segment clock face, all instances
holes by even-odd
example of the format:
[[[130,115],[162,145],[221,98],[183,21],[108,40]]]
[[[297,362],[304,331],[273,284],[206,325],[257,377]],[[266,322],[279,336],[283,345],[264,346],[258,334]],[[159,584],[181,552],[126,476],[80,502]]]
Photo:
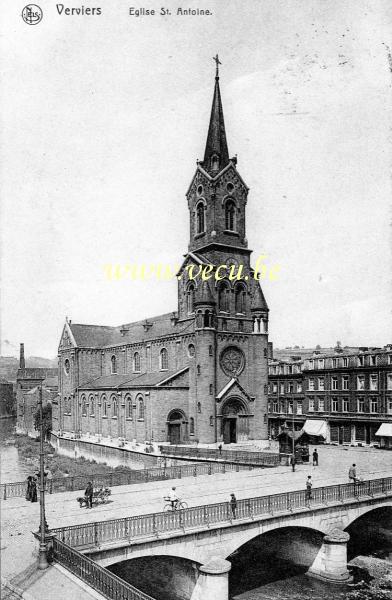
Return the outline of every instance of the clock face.
[[[235,376],[239,375],[242,371],[245,365],[245,358],[243,353],[238,347],[230,346],[223,350],[220,357],[220,364],[222,369],[226,375],[231,376]]]
[[[234,266],[238,266],[238,262],[235,258],[231,257],[229,258],[227,258],[226,263],[227,266],[230,267],[234,265]]]

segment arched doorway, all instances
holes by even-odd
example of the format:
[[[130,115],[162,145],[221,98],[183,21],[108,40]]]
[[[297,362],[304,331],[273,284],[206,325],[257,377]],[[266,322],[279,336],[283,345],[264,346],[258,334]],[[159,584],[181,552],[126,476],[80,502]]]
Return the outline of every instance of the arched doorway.
[[[238,398],[234,397],[227,400],[222,409],[222,429],[221,434],[223,437],[223,441],[225,444],[234,443],[247,440],[249,433],[249,426],[247,409],[243,401]]]
[[[186,418],[183,412],[179,410],[175,410],[170,413],[169,414],[167,422],[168,428],[168,440],[172,445],[176,445],[182,443],[186,439],[187,435],[186,429],[187,425]]]

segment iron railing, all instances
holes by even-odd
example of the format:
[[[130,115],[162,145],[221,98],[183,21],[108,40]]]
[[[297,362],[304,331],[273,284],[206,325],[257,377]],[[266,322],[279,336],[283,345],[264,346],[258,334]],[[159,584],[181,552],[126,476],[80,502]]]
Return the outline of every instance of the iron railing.
[[[281,462],[281,455],[277,453],[267,452],[245,451],[231,450],[215,448],[202,448],[191,446],[160,446],[161,454],[179,457],[184,457],[215,460],[221,459],[233,462],[265,466],[278,466]],[[286,455],[284,455],[285,463],[287,460]]]
[[[152,597],[144,593],[101,566],[86,556],[77,551],[58,539],[53,538],[53,549],[54,559],[77,577],[110,600],[154,600]]]
[[[163,512],[77,525],[53,529],[51,533],[72,547],[86,548],[93,547],[106,543],[114,543],[122,541],[131,544],[135,540],[142,538],[150,538],[166,532],[182,531],[206,528],[214,524],[231,522],[235,519],[253,519],[257,517],[286,513],[291,514],[291,511],[323,506],[329,503],[338,504],[355,500],[361,497],[369,497],[380,495],[392,496],[392,477],[365,481],[360,483],[339,484],[313,489],[309,499],[305,490],[296,491],[246,499],[238,500],[236,508],[233,512],[230,502],[223,502],[170,512]]]
[[[47,493],[69,492],[70,491],[82,490],[86,487],[88,482],[91,481],[94,487],[109,487],[172,479],[180,479],[186,477],[223,473],[231,471],[250,470],[254,469],[253,465],[242,465],[235,463],[207,463],[187,464],[182,466],[164,467],[140,470],[126,471],[117,470],[110,473],[59,478],[46,480],[45,484]],[[0,485],[0,498],[4,500],[15,497],[25,497],[27,489],[27,482],[4,483]]]

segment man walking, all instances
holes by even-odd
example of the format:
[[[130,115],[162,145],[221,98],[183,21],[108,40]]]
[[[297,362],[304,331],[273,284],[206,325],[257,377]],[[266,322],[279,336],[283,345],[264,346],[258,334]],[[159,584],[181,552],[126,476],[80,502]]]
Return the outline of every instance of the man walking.
[[[305,500],[309,503],[312,497],[312,480],[310,475],[307,477],[306,486]]]
[[[86,508],[92,508],[93,492],[93,488],[92,483],[93,482],[89,481],[86,488],[85,492],[86,504]]]
[[[230,504],[233,518],[236,519],[236,515],[237,501],[234,493],[231,493]]]
[[[355,484],[357,481],[356,466],[355,462],[349,469],[348,475],[349,481]]]
[[[296,459],[294,454],[292,454],[290,458],[290,463],[292,468],[292,472],[295,472]]]
[[[318,453],[317,449],[314,449],[312,457],[313,459],[313,466],[318,466]]]

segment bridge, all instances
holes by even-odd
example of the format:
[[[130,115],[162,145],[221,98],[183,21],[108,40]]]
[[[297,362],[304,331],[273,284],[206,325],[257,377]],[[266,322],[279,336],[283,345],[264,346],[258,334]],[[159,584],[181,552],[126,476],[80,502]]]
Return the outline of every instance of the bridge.
[[[308,572],[316,577],[333,582],[344,582],[350,580],[347,565],[347,543],[350,536],[346,531],[358,518],[380,508],[392,507],[392,477],[368,480],[357,484],[342,484],[320,487],[313,489],[311,498],[307,498],[305,491],[294,491],[238,500],[235,510],[226,502],[197,506],[184,510],[172,512],[162,512],[114,519],[53,529],[55,556],[60,563],[83,579],[83,575],[93,569],[112,566],[117,563],[149,556],[170,556],[188,560],[197,564],[199,573],[191,596],[192,600],[228,600],[228,576],[231,566],[227,559],[242,546],[256,537],[278,529],[294,527],[312,530],[323,536],[322,541]],[[107,597],[116,599],[124,596],[124,590],[111,593],[121,581],[109,571],[103,570],[104,578],[112,578],[116,585],[106,585]]]

